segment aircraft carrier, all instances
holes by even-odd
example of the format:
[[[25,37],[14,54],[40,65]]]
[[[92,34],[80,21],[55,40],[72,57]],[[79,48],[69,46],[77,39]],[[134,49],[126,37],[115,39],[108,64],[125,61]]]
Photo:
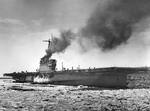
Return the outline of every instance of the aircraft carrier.
[[[81,69],[73,69],[73,68],[70,70],[64,68],[63,67],[61,71],[58,71],[56,70],[57,60],[53,59],[50,58],[52,54],[48,55],[47,53],[40,61],[39,70],[35,72],[23,72],[5,73],[4,76],[8,76],[12,77],[15,81],[16,82],[26,82],[33,83],[52,84],[71,85],[80,85],[93,86],[100,87],[119,88],[127,88],[129,77],[129,76],[140,73],[144,73],[142,72],[149,74],[149,68],[145,67],[138,67],[133,68],[127,67],[109,67],[105,68]],[[53,47],[53,40],[49,40],[51,39],[45,41],[43,42],[48,42],[48,49],[52,49],[50,48]],[[131,76],[130,79],[131,81]]]

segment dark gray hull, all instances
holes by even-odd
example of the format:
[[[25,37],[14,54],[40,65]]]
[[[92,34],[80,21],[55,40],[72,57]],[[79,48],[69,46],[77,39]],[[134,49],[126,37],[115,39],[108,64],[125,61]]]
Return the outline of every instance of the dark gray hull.
[[[67,85],[82,85],[99,87],[108,88],[128,88],[129,81],[134,83],[132,83],[133,87],[136,85],[133,85],[135,82],[136,81],[132,81],[132,77],[129,78],[129,76],[139,76],[140,79],[141,74],[146,75],[147,75],[149,78],[150,74],[149,68],[124,68],[112,67],[110,68],[102,68],[90,70],[77,70],[59,71],[51,73],[47,73],[46,75],[39,72],[22,74],[6,74],[13,77],[16,81],[17,82],[26,82],[35,83],[48,84]],[[44,78],[48,78],[48,81],[38,82],[33,80],[38,76],[42,77],[40,79]],[[144,80],[146,79],[145,77]]]

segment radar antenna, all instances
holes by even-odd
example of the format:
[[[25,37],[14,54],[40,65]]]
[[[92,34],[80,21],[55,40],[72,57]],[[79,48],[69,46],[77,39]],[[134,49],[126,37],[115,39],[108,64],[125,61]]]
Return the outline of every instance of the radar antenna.
[[[48,42],[48,47],[49,49],[52,44],[53,39],[53,35],[51,33],[51,37],[47,40],[43,40],[43,42]]]

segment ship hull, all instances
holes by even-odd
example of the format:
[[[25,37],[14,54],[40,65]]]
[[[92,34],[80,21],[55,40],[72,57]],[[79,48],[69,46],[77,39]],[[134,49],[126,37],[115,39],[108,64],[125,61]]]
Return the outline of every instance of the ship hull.
[[[120,87],[125,88],[126,86],[126,76],[128,75],[124,74],[114,73],[113,72],[109,73],[99,72],[62,72],[64,73],[60,72],[62,73],[55,73],[55,75],[51,78],[50,79],[50,83],[54,84],[67,85],[83,85],[90,86],[103,87],[122,88]]]
[[[48,84],[67,85],[82,85],[99,87],[108,88],[127,88],[128,80],[129,79],[127,79],[129,75],[131,76],[137,74],[140,76],[141,72],[145,75],[146,73],[149,77],[149,69],[145,68],[119,68],[114,67],[110,68],[102,68],[90,70],[73,70],[63,71],[59,71],[48,73],[40,73],[40,72],[24,74],[6,74],[12,76],[16,81],[17,82],[24,82],[37,83]],[[35,77],[36,78],[39,77],[40,81],[35,81]],[[46,81],[43,80],[45,79]],[[138,74],[139,72],[140,74]],[[133,82],[134,84],[134,81]]]

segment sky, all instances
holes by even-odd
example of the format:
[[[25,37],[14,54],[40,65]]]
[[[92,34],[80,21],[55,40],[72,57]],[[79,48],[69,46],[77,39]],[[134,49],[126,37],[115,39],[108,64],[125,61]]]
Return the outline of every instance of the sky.
[[[34,71],[39,68],[40,57],[41,59],[45,55],[45,51],[47,47],[47,43],[42,42],[42,41],[50,38],[51,34],[56,35],[54,36],[59,36],[59,30],[70,29],[75,31],[84,26],[93,11],[94,11],[98,4],[102,3],[103,0],[0,0],[0,76],[4,73],[10,72],[25,71]],[[146,29],[139,33],[133,33],[131,38],[129,39],[127,44],[123,44],[116,48],[116,49],[104,52],[96,47],[90,47],[87,52],[82,51],[81,46],[78,44],[79,40],[74,40],[68,48],[62,53],[57,53],[53,54],[52,58],[57,59],[57,68],[61,70],[61,65],[63,61],[64,67],[70,68],[72,67],[77,68],[80,64],[80,68],[86,68],[118,66],[128,67],[128,66],[132,67],[139,66],[150,66],[150,41],[149,32],[150,28],[149,19],[144,20],[147,21],[145,25]],[[137,24],[136,32],[140,31],[140,24],[144,25],[143,21]],[[88,41],[91,46],[92,43]]]

